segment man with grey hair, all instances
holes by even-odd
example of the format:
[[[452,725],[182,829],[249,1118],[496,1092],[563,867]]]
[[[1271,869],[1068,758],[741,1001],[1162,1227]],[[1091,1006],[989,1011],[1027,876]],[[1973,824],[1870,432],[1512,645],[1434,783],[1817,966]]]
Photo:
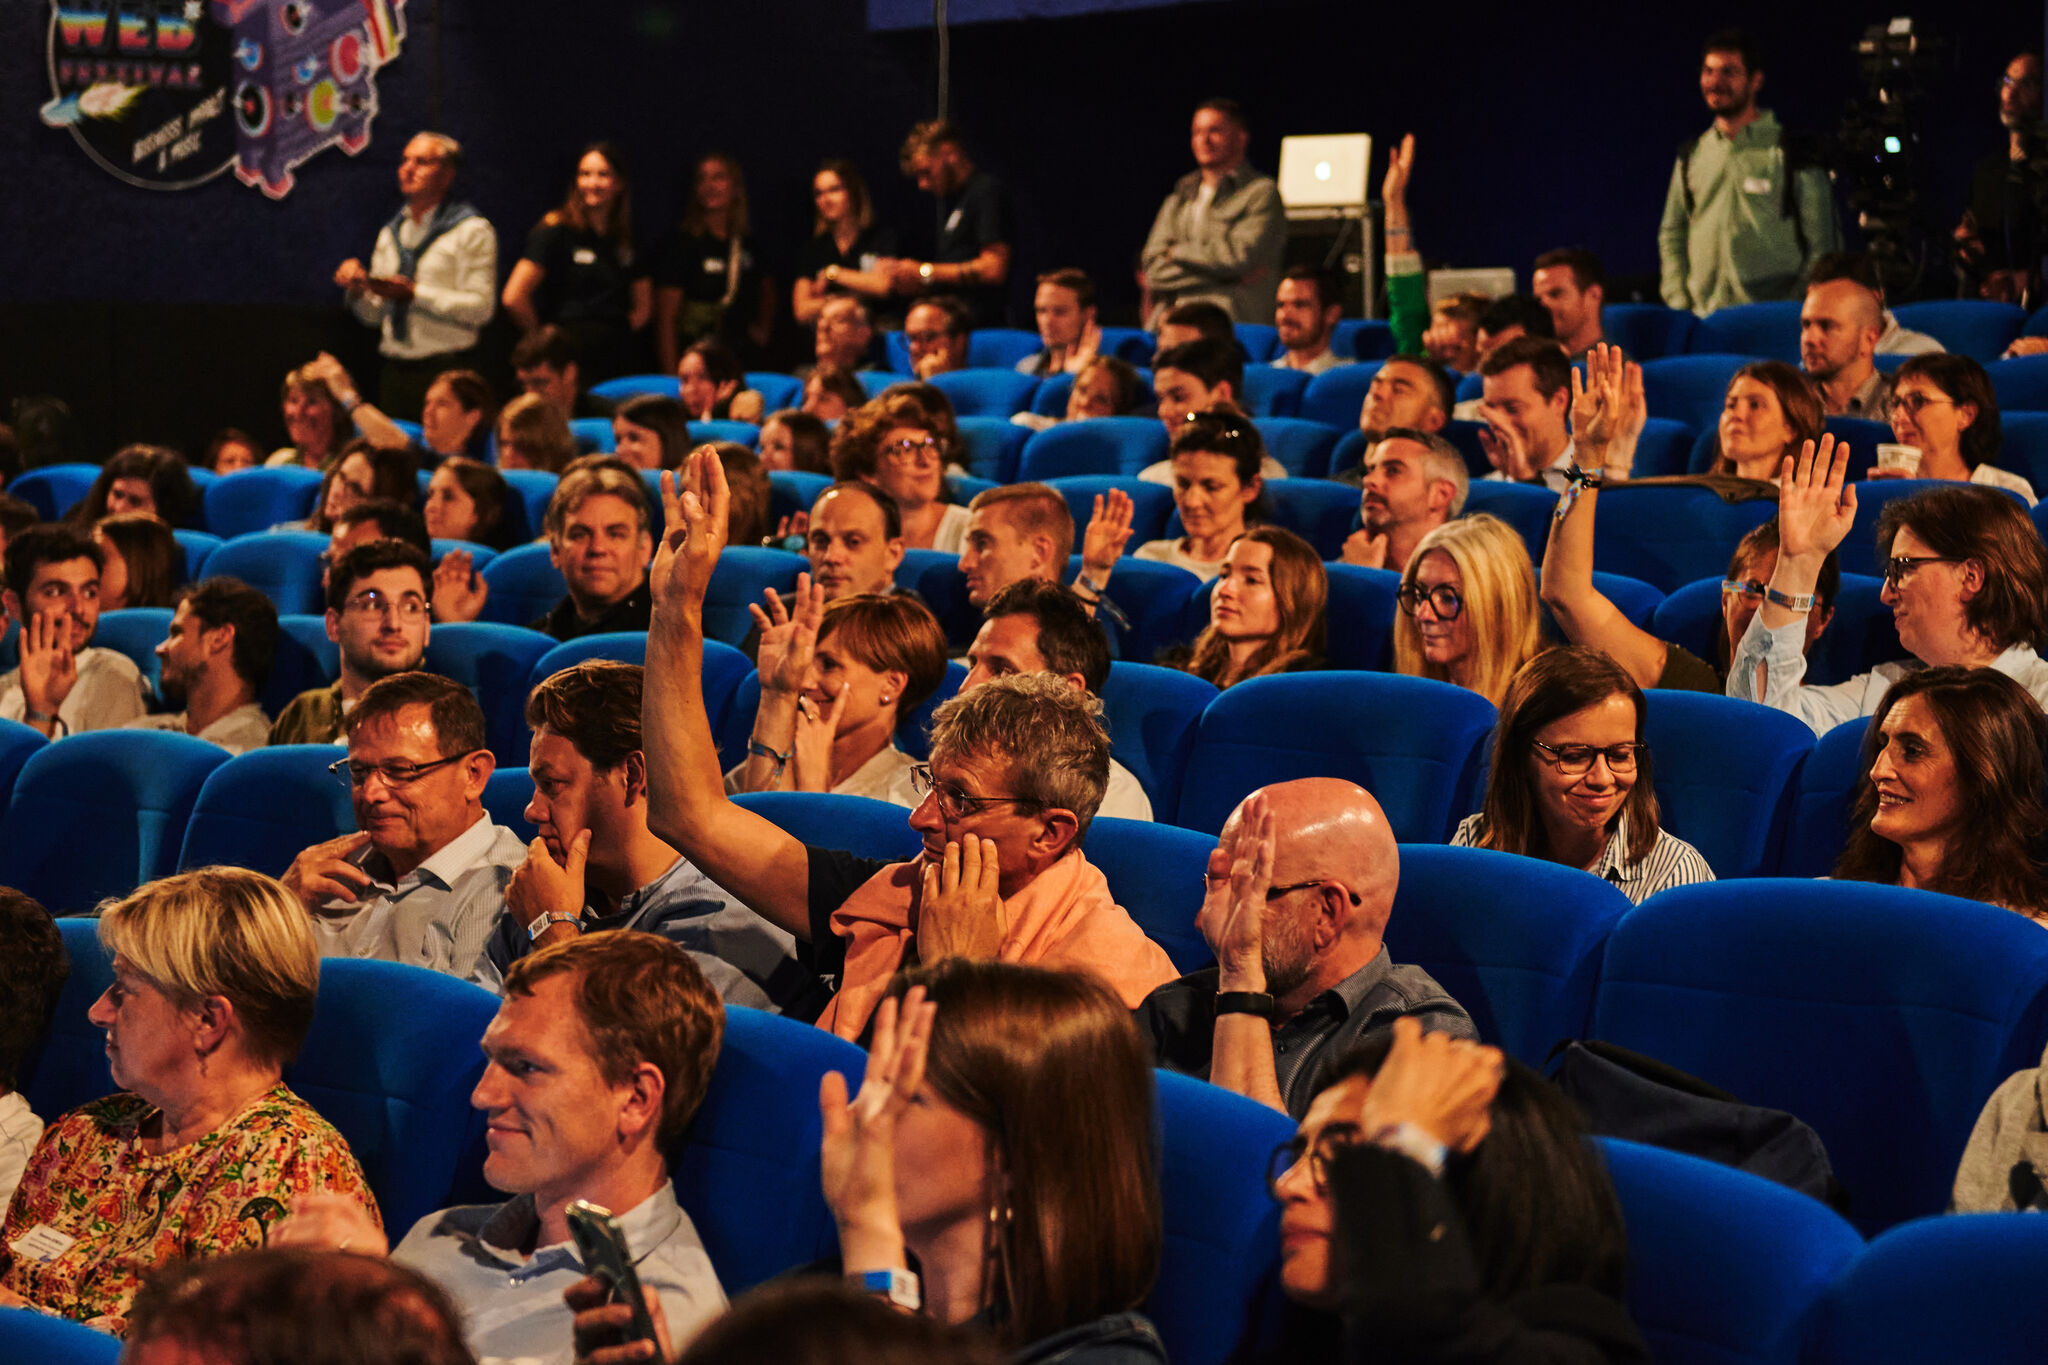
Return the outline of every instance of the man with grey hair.
[[[418,420],[426,389],[443,370],[479,367],[476,354],[479,335],[495,309],[497,248],[494,228],[470,205],[448,199],[462,156],[460,144],[444,134],[423,131],[407,142],[398,169],[398,183],[405,202],[379,232],[368,268],[355,257],[342,262],[333,276],[360,322],[381,329],[379,407],[391,417]]]
[[[1418,542],[1430,531],[1461,514],[1467,498],[1470,477],[1462,454],[1440,435],[1397,426],[1369,451],[1363,469],[1361,508],[1362,528],[1345,540],[1342,562],[1376,568],[1403,569]]]
[[[835,982],[837,992],[818,1022],[842,1036],[857,1039],[899,965],[965,956],[1086,969],[1105,979],[1132,1006],[1175,975],[1170,961],[1118,905],[1080,846],[1108,785],[1109,745],[1096,698],[1047,673],[990,680],[943,705],[935,716],[929,762],[913,774],[922,798],[909,817],[923,850],[909,861],[888,861],[810,845],[727,798],[701,686],[704,596],[725,538],[729,491],[714,452],[692,452],[680,484],[663,487],[666,533],[650,575],[655,603],[647,650],[643,739],[649,786],[648,828],[752,910],[795,936],[805,963]]]
[[[1158,1066],[1200,1077],[1301,1119],[1320,1087],[1326,1069],[1358,1042],[1392,1029],[1395,1019],[1415,1016],[1427,1030],[1476,1039],[1477,1031],[1464,1009],[1421,968],[1392,963],[1383,940],[1399,880],[1399,852],[1382,808],[1366,790],[1338,778],[1304,778],[1255,790],[1231,815],[1209,860],[1205,901],[1196,921],[1219,963],[1154,990],[1136,1012],[1137,1023],[1153,1044]]]

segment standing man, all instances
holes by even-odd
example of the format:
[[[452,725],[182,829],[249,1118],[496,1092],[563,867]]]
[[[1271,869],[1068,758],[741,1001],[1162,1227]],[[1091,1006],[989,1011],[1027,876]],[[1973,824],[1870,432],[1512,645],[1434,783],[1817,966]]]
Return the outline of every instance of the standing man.
[[[1327,272],[1304,266],[1287,269],[1279,284],[1274,319],[1283,352],[1274,364],[1315,375],[1351,362],[1336,355],[1329,344],[1342,310],[1336,279]]]
[[[353,547],[331,565],[327,575],[325,625],[327,636],[339,646],[339,679],[332,685],[301,692],[281,712],[269,733],[270,744],[325,744],[342,742],[344,718],[376,680],[420,668],[430,631],[432,573],[427,555],[413,545],[394,539],[378,539]]]
[[[1602,321],[1605,277],[1603,264],[1596,254],[1584,248],[1562,248],[1544,253],[1535,260],[1532,281],[1533,294],[1551,315],[1555,336],[1576,363],[1604,339]]]
[[[1673,170],[1659,237],[1662,297],[1669,306],[1704,315],[1722,307],[1751,302],[1795,298],[1815,258],[1840,247],[1840,233],[1828,178],[1805,139],[1786,134],[1773,114],[1756,103],[1764,81],[1764,64],[1758,43],[1740,30],[1723,30],[1706,40],[1699,77],[1701,92],[1715,121],[1708,131],[1682,145]]]
[[[496,299],[496,237],[491,225],[471,206],[447,198],[461,161],[461,146],[443,133],[419,133],[405,146],[397,177],[405,203],[378,234],[369,268],[355,257],[342,262],[333,278],[364,325],[381,327],[380,352],[384,358],[378,405],[393,418],[418,419],[426,390],[438,374],[448,369],[479,368],[476,350],[480,330],[492,317]]]
[[[184,711],[148,716],[129,726],[186,733],[238,754],[267,744],[272,724],[255,698],[268,681],[280,633],[275,606],[267,596],[235,579],[217,575],[182,593],[164,640],[157,648],[165,694],[184,703]]]
[[[939,227],[930,261],[895,260],[890,269],[896,294],[918,296],[941,290],[961,296],[970,307],[974,326],[1001,326],[1005,318],[1004,289],[1012,257],[1012,218],[1007,194],[1000,182],[978,168],[965,149],[961,131],[948,121],[928,121],[913,128],[899,153],[902,172],[937,200]]]
[[[1162,204],[1142,252],[1142,268],[1155,326],[1174,306],[1191,301],[1211,301],[1226,309],[1234,321],[1258,322],[1273,315],[1285,247],[1284,210],[1275,181],[1247,165],[1248,124],[1236,101],[1221,98],[1205,101],[1194,112],[1190,139],[1197,169],[1183,176]]]
[[[2044,241],[2039,195],[2044,175],[2048,175],[2048,140],[2043,137],[2043,67],[2040,55],[2030,52],[2014,57],[2005,68],[2000,85],[1999,110],[2005,146],[1979,160],[1974,170],[1969,203],[1954,233],[1961,272],[1972,293],[1987,299],[2034,305]]]

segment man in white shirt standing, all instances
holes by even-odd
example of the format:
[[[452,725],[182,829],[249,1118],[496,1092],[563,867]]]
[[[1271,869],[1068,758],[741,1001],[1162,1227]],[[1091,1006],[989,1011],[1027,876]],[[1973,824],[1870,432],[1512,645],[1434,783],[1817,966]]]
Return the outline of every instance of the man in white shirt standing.
[[[268,744],[271,721],[256,700],[258,690],[267,682],[275,656],[279,633],[276,609],[267,596],[233,578],[212,577],[182,593],[163,642],[154,651],[162,661],[162,680],[166,696],[184,701],[184,711],[148,716],[129,726],[187,733],[238,754]]]
[[[121,727],[146,714],[148,689],[139,668],[121,652],[89,646],[99,617],[98,587],[103,560],[100,548],[81,531],[65,524],[31,526],[9,540],[5,558],[5,591],[0,596],[8,616],[20,626],[20,666],[0,676],[0,718],[22,721],[52,739],[80,731]]]
[[[20,892],[0,886],[0,981],[0,1212],[6,1208],[45,1127],[18,1089],[20,1066],[46,1028],[69,971],[69,959],[54,920],[38,902]]]
[[[496,240],[493,228],[472,206],[447,198],[461,161],[461,145],[446,135],[424,131],[407,142],[397,176],[405,204],[380,230],[368,268],[356,257],[342,262],[333,278],[364,325],[382,327],[379,405],[391,417],[418,420],[426,389],[443,370],[476,367],[475,349],[481,329],[491,318],[496,302]]]

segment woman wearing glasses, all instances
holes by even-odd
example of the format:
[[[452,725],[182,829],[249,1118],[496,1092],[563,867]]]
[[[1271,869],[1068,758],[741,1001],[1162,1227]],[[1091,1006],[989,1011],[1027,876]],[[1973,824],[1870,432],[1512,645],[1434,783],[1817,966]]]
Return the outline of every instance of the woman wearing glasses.
[[[1660,828],[1644,729],[1648,705],[1633,677],[1606,655],[1590,649],[1568,647],[1549,650],[1523,668],[1508,689],[1495,730],[1487,791],[1482,810],[1459,824],[1451,845],[1487,848],[1581,868],[1614,884],[1635,904],[1668,887],[1714,880],[1714,874],[1695,848]]]
[[[970,515],[966,507],[946,500],[944,470],[949,448],[945,424],[912,394],[891,392],[850,412],[835,431],[832,447],[833,474],[841,481],[856,480],[874,485],[894,498],[901,512],[905,548],[933,549],[956,555],[963,549]]]
[[[1266,454],[1262,439],[1250,420],[1231,408],[1216,408],[1190,415],[1172,441],[1170,459],[1173,494],[1184,534],[1144,543],[1133,552],[1136,557],[1176,565],[1205,580],[1219,576],[1228,550],[1253,521],[1261,520],[1262,469]]]
[[[914,759],[894,744],[898,719],[920,707],[944,679],[947,661],[945,637],[931,611],[911,594],[859,594],[826,602],[807,574],[799,576],[793,616],[771,590],[769,611],[752,608],[761,631],[758,662],[762,691],[746,761],[726,774],[727,793],[790,790],[865,796],[914,809],[922,797],[913,780]]]
[[[1326,570],[1313,548],[1289,531],[1276,527],[1257,527],[1240,536],[1229,548],[1210,599],[1210,624],[1176,665],[1224,689],[1254,676],[1321,668],[1325,640]]]
[[[1411,1362],[1647,1362],[1648,1349],[1622,1302],[1628,1248],[1619,1200],[1576,1107],[1537,1073],[1492,1047],[1423,1032],[1414,1019],[1400,1019],[1389,1036],[1363,1044],[1339,1063],[1291,1142],[1274,1153],[1268,1181],[1281,1210],[1281,1287],[1295,1303],[1344,1316],[1350,1341],[1371,1343],[1369,1359]],[[1303,1358],[1339,1358],[1333,1347]]]
[[[1955,484],[1887,503],[1875,532],[1884,579],[1881,599],[1891,607],[1900,642],[1917,662],[1890,662],[1834,686],[1803,686],[1807,624],[1823,559],[1849,535],[1855,521],[1856,488],[1845,484],[1848,450],[1824,435],[1817,449],[1810,444],[1782,477],[1779,518],[1781,549],[1763,604],[1738,643],[1727,693],[1795,714],[1820,734],[1845,721],[1875,713],[1889,686],[1919,666],[1995,667],[2048,705],[2048,667],[2036,652],[2048,638],[2048,552],[2021,504],[2002,490]]]
[[[1533,567],[1519,534],[1490,514],[1476,513],[1438,527],[1420,540],[1403,573],[1394,630],[1396,672],[1449,682],[1473,690],[1498,706],[1516,672],[1542,649]]]
[[[1985,369],[1972,358],[1948,353],[1915,356],[1902,365],[1895,376],[1890,421],[1896,441],[1920,450],[1919,465],[1911,477],[1963,481],[2008,489],[2021,495],[2030,507],[2038,500],[2029,480],[1995,466],[2001,443],[2001,424],[1995,393]]]

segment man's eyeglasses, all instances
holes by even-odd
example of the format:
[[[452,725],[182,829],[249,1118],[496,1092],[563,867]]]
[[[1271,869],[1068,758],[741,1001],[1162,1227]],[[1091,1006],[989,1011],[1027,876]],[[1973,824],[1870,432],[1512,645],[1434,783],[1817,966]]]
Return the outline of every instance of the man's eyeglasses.
[[[1329,1161],[1338,1153],[1361,1142],[1361,1135],[1351,1126],[1333,1126],[1321,1132],[1312,1150],[1300,1134],[1278,1145],[1270,1154],[1266,1170],[1267,1187],[1273,1199],[1280,1200],[1279,1183],[1306,1157],[1312,1183],[1317,1195],[1328,1194]]]
[[[1721,584],[1721,592],[1725,595],[1737,596],[1748,602],[1760,602],[1764,599],[1768,586],[1764,581],[1750,580],[1724,579]]]
[[[365,616],[383,617],[394,610],[402,621],[416,622],[425,617],[429,610],[428,604],[418,596],[410,594],[396,598],[389,597],[379,591],[372,589],[355,594],[344,602],[344,612]]]
[[[1950,557],[1932,556],[1894,556],[1887,559],[1882,566],[1882,580],[1895,591],[1923,565],[1933,563],[1953,563],[1960,562]]]
[[[385,764],[355,763],[343,758],[328,766],[328,771],[347,788],[358,789],[366,786],[372,775],[381,778],[387,787],[398,788],[409,786],[430,772],[456,762],[481,750],[464,751],[424,764],[416,764],[403,760]]]
[[[1915,416],[1929,406],[1944,405],[1954,406],[1954,400],[1946,397],[1916,392],[1895,393],[1892,400],[1892,408],[1905,411],[1910,416]]]
[[[1416,614],[1421,602],[1427,601],[1438,620],[1447,622],[1456,619],[1462,611],[1463,599],[1457,588],[1449,584],[1440,584],[1426,590],[1416,584],[1403,584],[1397,591],[1397,603],[1402,611],[1411,616]]]
[[[929,331],[905,332],[906,342],[919,347],[934,347],[944,344],[952,339],[954,334],[948,331]]]
[[[1010,803],[1031,806],[1039,804],[1028,799],[1008,796],[978,796],[966,792],[954,784],[937,780],[928,764],[918,764],[910,768],[909,775],[913,793],[921,800],[928,794],[936,799],[941,815],[949,821],[962,819],[988,805]]]
[[[921,440],[907,438],[885,446],[882,453],[890,459],[907,464],[940,461],[943,453],[941,443],[935,438],[927,437]]]
[[[1627,773],[1635,771],[1640,755],[1647,754],[1649,745],[1638,742],[1624,743],[1605,747],[1577,744],[1553,746],[1532,739],[1532,745],[1547,756],[1546,760],[1562,775],[1573,776],[1585,774],[1590,770],[1596,757],[1605,759],[1610,772]]]
[[[1270,887],[1266,891],[1265,898],[1269,903],[1281,896],[1296,891],[1321,886],[1335,879],[1323,878]],[[1226,873],[1220,874],[1204,871],[1205,887],[1212,889],[1229,881],[1231,877]],[[1361,896],[1347,886],[1342,886],[1353,907],[1362,904]]]

